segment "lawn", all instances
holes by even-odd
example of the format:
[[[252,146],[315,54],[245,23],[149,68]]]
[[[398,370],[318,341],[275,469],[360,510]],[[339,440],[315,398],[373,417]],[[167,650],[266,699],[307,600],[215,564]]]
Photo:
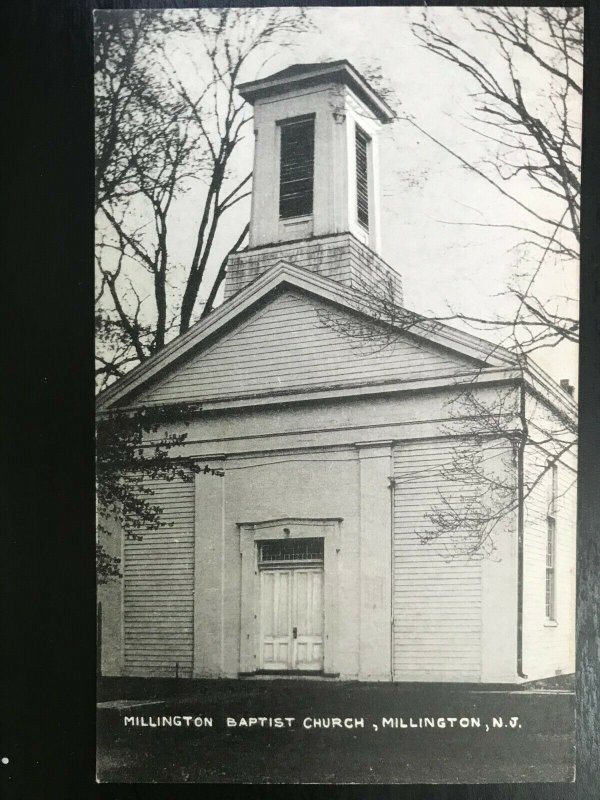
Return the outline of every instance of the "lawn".
[[[574,694],[565,692],[513,691],[495,687],[353,683],[276,680],[221,681],[148,681],[132,679],[102,682],[99,692],[97,777],[101,782],[383,783],[565,782],[572,780],[574,759]],[[315,727],[313,720],[329,720],[330,727]],[[114,700],[144,703],[139,705],[115,704]],[[174,727],[160,726],[165,716]],[[236,720],[236,727],[227,726],[227,717]]]

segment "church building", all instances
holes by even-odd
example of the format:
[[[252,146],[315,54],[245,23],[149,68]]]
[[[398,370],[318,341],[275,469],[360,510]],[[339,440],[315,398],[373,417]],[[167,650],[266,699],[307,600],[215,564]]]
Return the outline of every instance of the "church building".
[[[98,413],[158,406],[174,416],[170,432],[187,434],[172,456],[196,468],[189,481],[152,481],[152,501],[162,506],[165,525],[131,540],[116,528],[106,546],[121,558],[122,578],[98,589],[102,610],[102,674],[117,676],[235,678],[272,673],[367,681],[521,682],[575,671],[575,464],[572,456],[554,457],[551,446],[516,447],[523,426],[550,420],[558,428],[577,414],[573,397],[536,367],[523,372],[512,353],[463,331],[403,313],[402,277],[381,258],[379,132],[393,117],[390,107],[348,61],[297,65],[238,88],[254,109],[255,146],[249,247],[229,258],[223,304],[100,395]],[[487,447],[484,470],[514,488],[514,496],[479,547],[470,547],[474,529],[451,524],[449,510],[457,503],[486,509],[486,494],[453,466],[458,454]],[[501,398],[507,434],[472,430],[473,404],[492,407]]]

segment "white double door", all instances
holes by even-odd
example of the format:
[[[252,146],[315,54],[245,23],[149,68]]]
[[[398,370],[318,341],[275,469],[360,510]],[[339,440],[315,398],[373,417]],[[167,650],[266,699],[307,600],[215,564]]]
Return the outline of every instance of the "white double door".
[[[260,665],[263,670],[297,670],[318,671],[323,669],[323,566],[307,567],[260,569]]]

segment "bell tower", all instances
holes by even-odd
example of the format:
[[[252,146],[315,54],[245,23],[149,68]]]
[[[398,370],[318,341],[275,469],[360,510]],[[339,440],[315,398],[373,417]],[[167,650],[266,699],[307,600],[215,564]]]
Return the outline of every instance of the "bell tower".
[[[253,106],[255,143],[249,248],[230,259],[225,292],[226,299],[271,265],[270,253],[348,284],[352,283],[352,248],[361,252],[364,259],[378,262],[388,268],[380,258],[380,199],[378,135],[382,126],[394,119],[391,109],[349,62],[340,61],[294,65],[266,78],[242,84],[238,88],[242,97]],[[323,248],[337,246],[339,269],[322,258]],[[343,269],[344,255],[340,251],[345,248],[347,268]],[[311,258],[308,251],[318,251],[320,256]]]

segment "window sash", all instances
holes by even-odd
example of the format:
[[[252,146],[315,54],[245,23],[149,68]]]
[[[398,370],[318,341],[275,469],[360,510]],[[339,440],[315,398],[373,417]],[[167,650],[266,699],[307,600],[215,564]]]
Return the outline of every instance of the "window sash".
[[[550,620],[555,620],[555,603],[556,599],[555,570],[556,546],[556,524],[553,517],[547,517],[546,566],[545,595],[545,608],[546,618]]]

